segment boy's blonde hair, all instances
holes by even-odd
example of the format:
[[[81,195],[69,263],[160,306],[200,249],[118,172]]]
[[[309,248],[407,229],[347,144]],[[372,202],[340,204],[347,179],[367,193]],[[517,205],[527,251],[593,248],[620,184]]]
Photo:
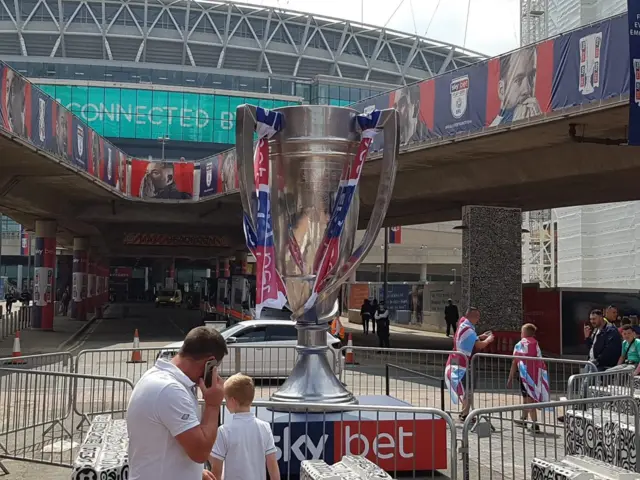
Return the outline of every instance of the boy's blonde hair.
[[[239,406],[244,407],[250,406],[254,400],[255,390],[255,385],[253,379],[250,377],[241,373],[236,373],[228,378],[224,383],[224,393],[226,397],[232,398],[238,402]]]
[[[526,323],[528,324],[524,324],[522,328],[525,334],[530,337],[535,336],[537,329],[535,325],[531,323]]]

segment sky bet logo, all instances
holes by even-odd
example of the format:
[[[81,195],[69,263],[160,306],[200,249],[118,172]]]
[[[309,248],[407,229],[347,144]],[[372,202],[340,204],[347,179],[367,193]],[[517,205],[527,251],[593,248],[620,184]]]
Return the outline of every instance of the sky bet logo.
[[[309,459],[323,459],[330,464],[338,461],[346,454],[363,455],[387,471],[415,471],[447,469],[447,454],[446,425],[443,420],[419,419],[415,420],[405,420],[361,421],[292,423],[286,422],[272,424],[280,468],[282,472],[299,473],[301,460]]]

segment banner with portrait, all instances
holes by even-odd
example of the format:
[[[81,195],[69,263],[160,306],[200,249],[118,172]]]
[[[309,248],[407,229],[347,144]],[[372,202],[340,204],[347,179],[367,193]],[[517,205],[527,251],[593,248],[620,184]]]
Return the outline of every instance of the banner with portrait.
[[[87,140],[87,172],[98,179],[105,180],[102,174],[104,170],[104,158],[103,160],[104,143],[101,137],[93,129],[89,129],[89,132]]]
[[[190,162],[174,162],[151,161],[136,159],[131,160],[131,196],[146,199],[157,199],[188,200],[192,198],[193,192],[194,164]]]
[[[0,124],[2,128],[24,139],[30,139],[31,123],[31,85],[26,79],[4,64],[0,64]]]
[[[488,61],[488,84],[486,96],[486,126],[497,126],[536,117],[551,111],[551,99],[554,76],[554,40],[548,40],[538,44],[519,49]]]
[[[394,108],[399,111],[400,121],[400,147],[414,143],[426,141],[433,136],[434,122],[434,98],[435,92],[433,79],[407,86],[389,93],[389,103],[383,108]]]
[[[219,154],[200,161],[200,198],[205,198],[205,197],[223,192],[223,186],[221,168],[222,155]]]
[[[52,102],[52,114],[51,133],[54,139],[52,153],[66,161],[71,163],[73,156],[73,117],[71,112],[58,103]]]
[[[236,151],[235,149],[220,153],[219,174],[222,185],[222,189],[221,192],[228,192],[236,190],[239,188],[239,178],[237,170]]]
[[[126,195],[128,194],[127,187],[128,172],[127,163],[127,158],[125,154],[121,150],[116,149],[115,153],[116,161],[116,188],[122,193]]]

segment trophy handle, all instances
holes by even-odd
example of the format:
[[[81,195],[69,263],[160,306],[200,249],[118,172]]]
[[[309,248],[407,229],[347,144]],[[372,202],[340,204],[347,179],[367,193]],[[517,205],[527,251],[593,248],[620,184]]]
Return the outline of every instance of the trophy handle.
[[[373,245],[383,224],[386,213],[391,200],[397,167],[397,159],[399,151],[399,115],[396,109],[386,109],[381,111],[380,123],[383,129],[384,141],[381,174],[375,203],[364,235],[359,245],[353,252],[344,270],[337,272],[330,280],[319,296],[318,301],[323,301],[333,294],[340,286],[356,269]]]
[[[255,229],[255,214],[256,202],[255,204],[256,192],[254,170],[253,133],[255,129],[256,121],[256,107],[252,105],[244,104],[237,107],[236,112],[236,156],[240,195],[243,209]]]

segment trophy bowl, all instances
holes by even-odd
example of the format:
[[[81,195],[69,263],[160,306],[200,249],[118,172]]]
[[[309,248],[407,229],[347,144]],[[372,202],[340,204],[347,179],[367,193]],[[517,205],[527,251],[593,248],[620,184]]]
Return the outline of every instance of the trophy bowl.
[[[287,301],[298,332],[298,360],[290,375],[270,400],[285,403],[289,409],[299,403],[352,404],[357,401],[335,375],[326,339],[329,323],[341,313],[337,300],[340,286],[353,274],[372,246],[382,225],[391,197],[396,171],[399,135],[397,111],[393,109],[372,112],[365,116],[350,108],[315,105],[285,107],[270,111],[242,104],[237,110],[236,142],[240,191],[244,213],[247,244],[256,258],[257,270],[256,312],[259,318],[262,305],[279,308]],[[382,166],[376,201],[362,241],[354,249],[359,207],[358,184],[364,163],[374,137],[379,131],[384,135]],[[258,142],[254,153],[254,132],[258,132]]]

